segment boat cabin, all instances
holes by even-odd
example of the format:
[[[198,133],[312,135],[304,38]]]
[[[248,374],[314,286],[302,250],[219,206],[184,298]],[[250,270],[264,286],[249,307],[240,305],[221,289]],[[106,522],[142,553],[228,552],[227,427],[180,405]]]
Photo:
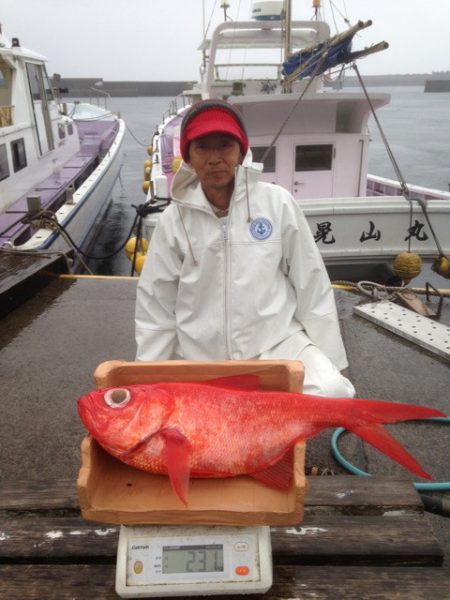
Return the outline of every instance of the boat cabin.
[[[275,95],[229,97],[228,101],[241,111],[250,137],[254,160],[258,162],[265,158],[262,179],[289,189],[296,200],[330,197],[353,197],[366,196],[369,145],[368,120],[371,113],[366,98],[361,95],[325,91],[306,95],[298,103],[298,95],[284,94]],[[384,106],[390,98],[385,93],[371,96],[371,103],[376,107]]]
[[[283,47],[286,35],[281,21],[265,21],[231,22],[227,21],[216,28],[211,39],[203,42],[202,80],[198,87],[185,93],[183,98],[190,103],[202,98],[222,98],[237,107],[243,115],[248,132],[255,162],[264,162],[263,179],[287,188],[297,200],[308,200],[316,198],[356,197],[367,196],[367,179],[369,142],[368,121],[372,110],[363,92],[348,93],[325,87],[321,77],[294,80],[286,90],[282,81]],[[156,142],[156,159],[161,161],[160,171],[155,169],[154,185],[157,197],[167,196],[172,176],[172,163],[179,153],[179,129],[184,109],[166,119]],[[292,53],[324,42],[329,38],[330,32],[328,23],[317,21],[297,21],[292,23],[290,45]],[[387,104],[390,98],[389,94],[377,93],[370,96],[371,104],[375,110]],[[167,181],[161,182],[161,172]]]
[[[52,173],[79,148],[79,140],[71,119],[61,114],[46,71],[44,57],[21,47],[19,40],[13,37],[11,44],[0,32],[0,187],[2,192],[0,202],[0,212],[4,211],[36,183]],[[58,148],[58,160],[54,155],[54,150]]]
[[[401,183],[368,175],[370,137],[368,124],[370,115],[390,102],[387,93],[372,93],[365,89],[350,91],[330,87],[330,71],[387,47],[385,42],[351,53],[351,41],[356,32],[372,24],[360,21],[345,32],[331,37],[328,24],[320,21],[294,21],[288,29],[281,19],[266,20],[222,23],[202,45],[203,58],[200,83],[181,95],[185,107],[178,109],[174,103],[153,139],[153,152],[148,200],[152,210],[145,221],[145,236],[150,238],[161,211],[170,199],[171,182],[180,162],[179,139],[181,122],[188,105],[202,99],[219,98],[226,100],[240,111],[247,129],[254,161],[263,164],[262,179],[286,188],[301,206],[317,245],[332,276],[338,279],[353,277],[366,279],[382,265],[382,281],[390,277],[389,261],[412,246],[406,246],[416,228],[428,227],[421,203],[426,201],[428,214],[433,213],[434,229],[419,237],[417,250],[422,258],[434,258],[437,250],[435,239],[447,239],[450,194],[427,190],[413,185],[407,186],[415,204],[405,198]]]

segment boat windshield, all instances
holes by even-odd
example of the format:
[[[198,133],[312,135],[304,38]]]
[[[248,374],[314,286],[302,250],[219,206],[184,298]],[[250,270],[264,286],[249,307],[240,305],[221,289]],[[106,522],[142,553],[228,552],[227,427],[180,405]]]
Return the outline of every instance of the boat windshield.
[[[202,48],[209,57],[207,73],[207,85],[216,82],[245,81],[258,80],[279,81],[281,77],[281,66],[285,58],[286,48],[286,33],[282,21],[263,24],[256,22],[247,22],[223,23],[215,31],[210,41],[205,41]],[[305,21],[306,22],[294,22],[290,34],[290,52],[293,53],[316,44],[326,39],[329,34],[329,28],[326,23]]]

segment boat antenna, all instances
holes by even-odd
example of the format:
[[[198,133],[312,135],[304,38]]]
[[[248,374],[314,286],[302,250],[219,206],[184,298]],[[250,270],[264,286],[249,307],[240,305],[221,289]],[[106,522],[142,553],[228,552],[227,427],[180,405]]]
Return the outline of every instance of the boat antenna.
[[[320,16],[321,0],[313,0],[312,5],[314,9],[314,16],[316,20],[319,20]]]
[[[229,4],[228,0],[222,0],[220,7],[223,9],[224,13],[224,21],[226,22],[228,19],[227,11],[230,6],[230,2]]]

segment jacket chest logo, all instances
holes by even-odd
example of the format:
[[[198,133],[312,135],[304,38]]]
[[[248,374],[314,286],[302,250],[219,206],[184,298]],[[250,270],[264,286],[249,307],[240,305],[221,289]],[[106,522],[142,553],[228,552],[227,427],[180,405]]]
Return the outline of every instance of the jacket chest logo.
[[[250,232],[253,238],[259,240],[264,240],[270,237],[272,233],[273,227],[271,222],[266,218],[259,217],[253,220],[250,225]]]

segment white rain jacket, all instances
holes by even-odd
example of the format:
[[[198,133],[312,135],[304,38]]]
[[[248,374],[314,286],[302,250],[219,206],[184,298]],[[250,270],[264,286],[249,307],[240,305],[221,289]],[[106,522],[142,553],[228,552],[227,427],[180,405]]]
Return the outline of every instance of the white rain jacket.
[[[136,307],[136,322],[137,360],[148,361],[176,359],[197,360],[246,360],[255,358],[294,359],[304,347],[312,342],[341,370],[348,365],[341,336],[333,292],[326,270],[304,215],[290,194],[284,188],[259,181],[261,164],[252,164],[250,150],[242,165],[236,169],[235,186],[227,219],[219,219],[214,213],[193,170],[183,163],[174,179],[172,191],[173,202],[161,215],[150,243],[150,248],[138,285]]]

